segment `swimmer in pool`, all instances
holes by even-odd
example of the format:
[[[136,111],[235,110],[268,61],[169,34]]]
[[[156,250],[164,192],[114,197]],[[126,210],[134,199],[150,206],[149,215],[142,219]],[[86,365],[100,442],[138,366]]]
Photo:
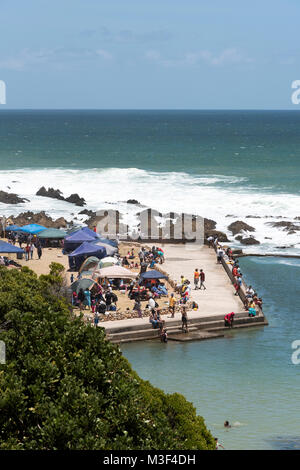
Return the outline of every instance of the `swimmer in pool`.
[[[231,424],[230,426],[229,421],[225,421],[224,423],[224,427],[227,428],[231,428]]]

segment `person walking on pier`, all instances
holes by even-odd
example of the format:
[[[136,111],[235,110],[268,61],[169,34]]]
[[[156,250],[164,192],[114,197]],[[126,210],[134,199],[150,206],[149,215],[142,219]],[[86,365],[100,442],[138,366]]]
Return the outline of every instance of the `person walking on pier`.
[[[201,268],[200,271],[200,291],[203,286],[204,291],[205,289],[206,291],[206,286],[204,284],[205,278],[205,274]]]
[[[194,283],[195,289],[196,291],[199,287],[198,288],[200,274],[199,273],[198,269],[195,269],[194,274]]]

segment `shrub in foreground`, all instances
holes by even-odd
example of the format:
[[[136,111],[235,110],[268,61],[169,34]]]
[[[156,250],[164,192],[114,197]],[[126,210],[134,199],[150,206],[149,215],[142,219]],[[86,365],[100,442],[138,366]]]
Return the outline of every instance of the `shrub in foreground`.
[[[6,365],[0,365],[0,449],[89,449],[122,450],[131,449],[214,449],[214,439],[206,428],[202,417],[197,416],[194,407],[180,394],[169,395],[154,387],[148,382],[141,380],[121,353],[118,347],[107,341],[103,329],[85,325],[82,320],[71,316],[69,306],[63,295],[61,269],[57,264],[51,266],[50,274],[38,277],[26,267],[19,271],[0,267],[0,339],[6,342],[7,360]]]

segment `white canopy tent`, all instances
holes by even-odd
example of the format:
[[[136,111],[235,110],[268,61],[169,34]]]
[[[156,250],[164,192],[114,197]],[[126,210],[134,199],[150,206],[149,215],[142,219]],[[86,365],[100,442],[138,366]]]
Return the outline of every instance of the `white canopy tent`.
[[[138,275],[138,273],[129,270],[121,266],[115,265],[116,266],[111,266],[100,269],[94,271],[93,275],[93,279],[101,278],[116,279],[136,279]]]

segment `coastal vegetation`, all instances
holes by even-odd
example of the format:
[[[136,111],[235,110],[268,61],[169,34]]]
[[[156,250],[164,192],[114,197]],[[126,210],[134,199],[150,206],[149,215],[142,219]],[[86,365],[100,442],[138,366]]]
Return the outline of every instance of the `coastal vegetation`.
[[[106,339],[104,329],[86,325],[80,317],[74,317],[67,299],[63,276],[63,267],[57,263],[51,263],[49,274],[38,276],[26,266],[19,270],[0,267],[0,339],[6,343],[6,364],[0,365],[0,449],[40,450],[71,449],[107,450],[128,449],[215,449],[215,442],[202,417],[196,415],[196,409],[180,394],[166,394],[140,378],[133,370],[118,348]]]

